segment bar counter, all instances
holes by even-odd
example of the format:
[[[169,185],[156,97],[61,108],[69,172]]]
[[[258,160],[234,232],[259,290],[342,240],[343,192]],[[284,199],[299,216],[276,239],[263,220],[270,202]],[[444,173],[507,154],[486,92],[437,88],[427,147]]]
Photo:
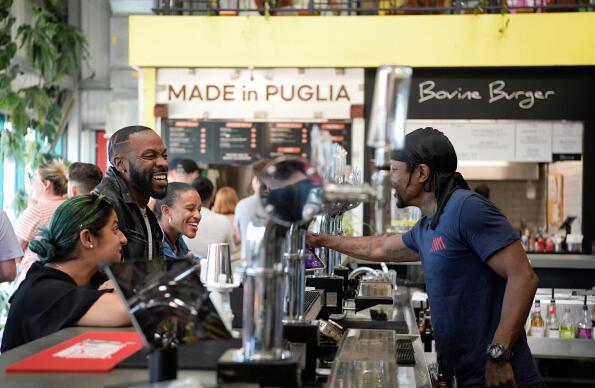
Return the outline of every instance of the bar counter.
[[[113,386],[123,387],[148,386],[148,369],[115,368],[111,371],[106,373],[6,373],[5,369],[9,365],[78,335],[90,331],[132,331],[134,328],[102,328],[74,327],[64,329],[56,333],[13,349],[0,355],[0,379],[2,387],[26,387],[41,386],[78,387],[83,386],[87,388]],[[395,311],[392,306],[380,305],[374,308],[384,310],[389,318],[398,316],[406,322],[410,334],[397,334],[397,339],[412,339],[416,366],[398,366],[398,373],[399,386],[407,387],[427,388],[431,387],[429,374],[424,356],[423,346],[417,331],[417,326],[410,300],[409,289],[401,287],[399,292],[398,305]],[[211,370],[189,370],[179,369],[177,386],[198,387],[213,387],[217,386],[216,372]],[[369,309],[356,312],[348,311],[346,315],[349,319],[370,320]]]
[[[374,307],[356,312],[349,310],[346,315],[346,319],[360,319],[364,321],[371,320],[370,310],[383,310],[388,317],[404,319],[407,325],[410,334],[397,334],[397,339],[411,339],[413,344],[416,366],[398,366],[398,379],[400,387],[431,387],[430,377],[423,349],[423,344],[419,335],[418,330],[417,323],[411,303],[411,289],[407,287],[399,287],[398,292],[396,310],[393,306],[387,305],[378,305]],[[350,308],[350,303],[345,307]]]

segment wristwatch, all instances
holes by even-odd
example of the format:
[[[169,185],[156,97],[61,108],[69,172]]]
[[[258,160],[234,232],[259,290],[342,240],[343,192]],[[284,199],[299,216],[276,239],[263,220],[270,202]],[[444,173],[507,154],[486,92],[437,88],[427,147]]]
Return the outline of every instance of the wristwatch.
[[[511,361],[513,357],[513,352],[510,350],[499,344],[495,343],[488,346],[486,354],[493,360],[498,361]]]

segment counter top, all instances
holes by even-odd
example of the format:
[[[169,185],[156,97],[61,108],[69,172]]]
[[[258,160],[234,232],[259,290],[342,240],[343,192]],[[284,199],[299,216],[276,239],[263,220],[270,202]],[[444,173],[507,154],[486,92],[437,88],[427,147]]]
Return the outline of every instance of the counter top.
[[[567,254],[550,254],[528,253],[527,255],[532,266],[536,268],[550,268],[573,269],[595,269],[595,255]]]
[[[583,339],[572,339],[538,338],[528,336],[527,339],[528,344],[531,350],[532,355],[537,358],[550,358],[559,359],[563,358],[568,359],[595,359],[595,341]]]
[[[424,356],[423,345],[418,332],[417,323],[411,303],[410,289],[407,287],[399,287],[399,292],[397,296],[397,303],[396,307],[389,305],[379,305],[356,312],[351,310],[346,313],[346,319],[356,319],[371,320],[370,309],[383,310],[387,316],[394,320],[398,317],[404,319],[407,324],[410,334],[406,335],[401,334],[397,334],[397,339],[411,339],[413,347],[416,366],[399,366],[398,371],[398,378],[400,386],[406,387],[411,386],[427,388],[431,388],[431,383],[426,361]]]
[[[6,367],[17,361],[21,360],[47,348],[86,332],[91,331],[132,331],[132,328],[105,328],[71,327],[13,349],[0,355],[0,380],[3,388],[13,387],[15,388],[40,386],[74,388],[84,384],[85,388],[90,388],[120,385],[128,387],[137,386],[148,386],[149,375],[147,369],[132,369],[116,368],[107,373],[5,373]],[[212,371],[186,370],[178,370],[178,377],[181,386],[202,388],[216,387],[216,373]]]
[[[572,269],[595,269],[595,255],[579,254],[531,253],[527,253],[528,260],[534,268],[549,268]],[[422,264],[419,260],[414,262],[387,262],[389,267],[393,265],[414,266],[418,266]],[[365,265],[368,263],[374,263],[361,260],[355,261],[361,265],[359,266]]]
[[[68,388],[73,387],[80,387],[83,381],[86,388],[113,386],[131,387],[136,386],[148,386],[148,369],[116,368],[106,373],[5,373],[6,367],[17,361],[21,360],[54,345],[89,331],[132,331],[132,328],[103,328],[73,327],[64,329],[53,334],[13,349],[0,355],[0,379],[2,387],[47,386],[51,387],[56,386]],[[406,338],[412,340],[416,366],[398,366],[398,377],[400,385],[404,387],[430,388],[431,384],[427,367],[424,357],[423,346],[417,331],[417,327],[410,301],[408,288],[400,287],[400,302],[395,311],[392,306],[376,306],[387,309],[391,317],[398,312],[406,320],[411,335],[404,335],[398,334],[396,338]],[[179,369],[176,386],[187,387],[208,388],[217,386],[217,377],[215,371],[187,370]],[[370,319],[369,311],[363,310],[357,313],[350,312],[354,317],[366,319]]]

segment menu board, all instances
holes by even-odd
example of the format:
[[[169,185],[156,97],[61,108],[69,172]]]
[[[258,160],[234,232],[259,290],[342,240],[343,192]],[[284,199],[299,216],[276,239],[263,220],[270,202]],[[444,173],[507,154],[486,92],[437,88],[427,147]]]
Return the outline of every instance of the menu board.
[[[199,120],[165,120],[163,127],[163,137],[171,158],[187,158],[209,164],[248,164],[264,158],[274,158],[284,155],[290,155],[308,158],[310,154],[310,133],[315,124],[322,130],[328,131],[335,142],[340,143],[348,152],[349,159],[351,136],[351,123],[345,122],[312,123],[298,122],[262,122]]]
[[[171,121],[170,125],[166,125],[164,129],[164,136],[167,148],[168,148],[168,153],[183,158],[193,158],[196,156],[198,149],[198,142],[188,141],[190,139],[194,138],[199,126],[199,122],[192,120],[175,120],[177,121],[169,120]]]
[[[552,126],[553,134],[552,146],[554,154],[581,154],[583,147],[583,122],[554,122]]]
[[[454,122],[445,124],[440,127],[452,143],[460,160],[514,160],[515,154],[515,128],[513,124],[501,123],[498,125],[494,125],[487,123],[475,123],[472,125],[465,123],[458,123]]]
[[[292,155],[306,158],[308,154],[309,140],[309,135],[310,129],[306,123],[290,122],[285,123],[268,123],[267,126],[268,133],[266,137],[268,140],[268,158],[275,158],[284,155]]]
[[[552,124],[548,122],[528,122],[517,123],[516,127],[516,150],[515,161],[528,162],[540,162],[552,160]]]

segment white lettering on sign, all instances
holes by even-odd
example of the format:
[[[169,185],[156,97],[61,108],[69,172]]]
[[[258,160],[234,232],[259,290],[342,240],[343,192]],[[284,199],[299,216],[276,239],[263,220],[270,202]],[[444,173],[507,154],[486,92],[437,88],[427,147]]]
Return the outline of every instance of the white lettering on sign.
[[[490,96],[489,103],[492,103],[502,99],[511,100],[519,100],[519,106],[523,109],[529,109],[533,107],[536,99],[545,100],[551,95],[555,94],[555,91],[548,90],[544,92],[540,90],[514,91],[508,92],[504,90],[505,86],[505,81],[500,80],[489,83],[489,92]]]
[[[419,93],[420,97],[418,102],[422,103],[429,100],[434,99],[442,100],[446,99],[450,100],[454,99],[461,100],[481,100],[482,98],[478,91],[463,91],[460,87],[455,90],[449,91],[444,90],[440,90],[434,91],[436,84],[434,81],[426,81],[419,84]]]
[[[556,92],[552,90],[507,90],[505,81],[501,80],[497,80],[488,84],[488,103],[492,104],[501,100],[506,101],[516,100],[521,109],[530,109],[535,106],[536,100],[546,100]],[[423,103],[432,100],[466,100],[470,101],[483,99],[479,90],[465,90],[461,87],[450,90],[436,89],[436,81],[423,81],[419,85],[419,95],[418,102]]]

